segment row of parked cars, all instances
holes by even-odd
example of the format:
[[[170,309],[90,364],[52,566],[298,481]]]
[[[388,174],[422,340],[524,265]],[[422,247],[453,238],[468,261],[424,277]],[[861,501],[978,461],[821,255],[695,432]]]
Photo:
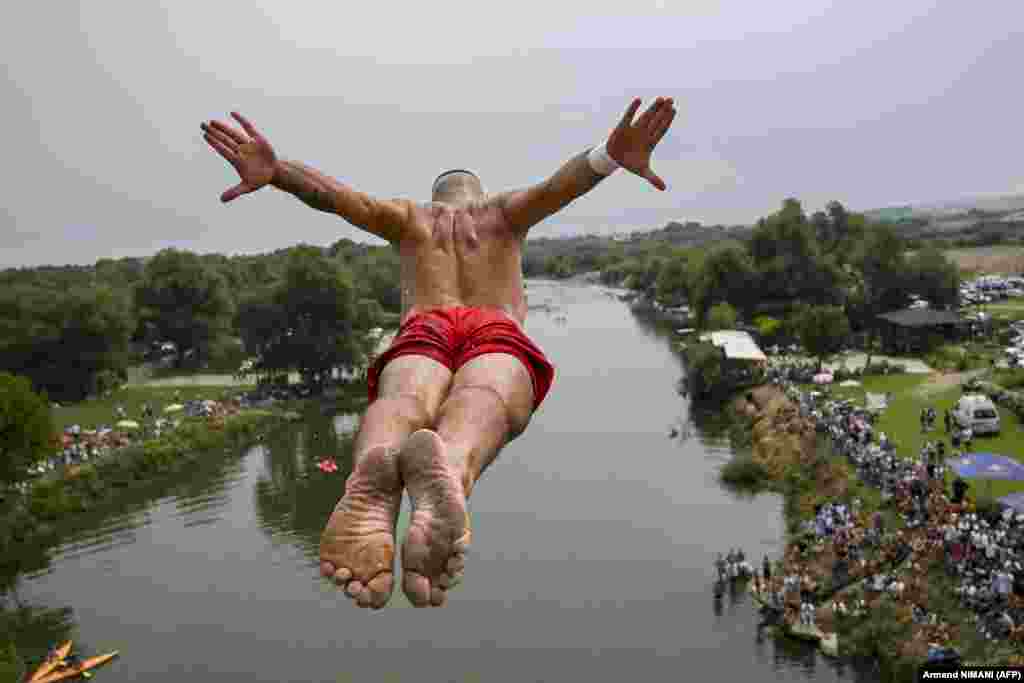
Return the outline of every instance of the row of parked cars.
[[[961,284],[960,289],[961,305],[972,305],[981,304],[1008,298],[1024,296],[1024,277],[1018,277],[983,276]]]
[[[1024,321],[1015,321],[1010,324],[1010,345],[1005,350],[1008,363],[1012,367],[1024,367]]]

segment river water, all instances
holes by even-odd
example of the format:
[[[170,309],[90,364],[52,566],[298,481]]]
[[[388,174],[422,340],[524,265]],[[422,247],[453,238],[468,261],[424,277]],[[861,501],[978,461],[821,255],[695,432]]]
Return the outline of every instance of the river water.
[[[733,681],[855,681],[852,671],[801,644],[776,640],[757,628],[757,615],[743,593],[712,598],[714,554],[741,545],[751,560],[780,556],[783,540],[782,501],[776,496],[741,497],[722,488],[716,474],[730,454],[720,415],[694,408],[674,390],[684,370],[670,347],[671,332],[636,318],[607,291],[594,285],[530,281],[528,293],[533,307],[526,329],[559,368],[554,388],[524,436],[509,445],[478,485],[471,504],[475,533],[465,580],[442,610],[413,610],[398,590],[387,609],[374,613],[355,608],[317,577],[317,542],[324,520],[343,488],[353,414],[310,420],[245,453],[216,457],[185,478],[127,498],[116,514],[81,521],[66,543],[50,552],[41,569],[21,576],[14,593],[20,603],[46,612],[25,627],[37,641],[67,632],[86,654],[118,649],[122,657],[96,674],[103,682],[258,681],[615,681],[710,680]],[[336,452],[343,469],[329,476],[311,468],[315,459]]]

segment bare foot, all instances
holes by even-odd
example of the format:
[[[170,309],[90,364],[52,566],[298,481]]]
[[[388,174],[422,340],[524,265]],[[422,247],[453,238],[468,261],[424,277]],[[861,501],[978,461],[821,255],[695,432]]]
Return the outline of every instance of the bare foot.
[[[447,590],[460,582],[463,576],[464,558],[471,536],[465,495],[461,476],[447,458],[443,441],[435,432],[424,429],[413,433],[405,443],[399,456],[399,468],[412,502],[412,514],[407,534],[402,546],[403,592],[416,607],[441,606],[445,603]]]
[[[335,508],[322,535],[320,550],[321,575],[332,578],[361,607],[382,608],[390,598],[394,585],[393,566],[395,550],[395,528],[401,503],[402,488],[398,470],[397,453],[384,447],[371,448],[362,456],[346,482],[346,492]]]

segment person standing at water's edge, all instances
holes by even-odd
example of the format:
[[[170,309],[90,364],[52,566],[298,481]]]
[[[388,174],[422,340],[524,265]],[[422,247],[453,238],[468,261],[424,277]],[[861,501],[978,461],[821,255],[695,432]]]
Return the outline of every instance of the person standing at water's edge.
[[[476,174],[460,169],[443,173],[433,182],[431,203],[375,199],[299,163],[280,160],[266,138],[241,114],[232,114],[243,130],[216,120],[201,125],[207,143],[234,167],[242,181],[220,196],[225,203],[270,184],[294,195],[313,208],[339,215],[353,225],[389,241],[399,251],[401,263],[402,323],[396,339],[368,371],[369,404],[355,441],[353,468],[343,496],[327,523],[320,549],[322,575],[333,578],[360,607],[382,608],[392,594],[396,526],[403,488],[408,489],[414,510],[402,548],[403,590],[414,606],[444,605],[447,590],[462,579],[465,555],[471,536],[466,502],[482,472],[493,462],[502,447],[523,432],[551,385],[555,369],[522,331],[527,309],[523,291],[521,256],[527,230],[589,191],[617,168],[623,167],[664,191],[667,185],[650,168],[651,153],[666,134],[676,114],[671,98],[659,98],[637,118],[641,99],[634,99],[604,145],[575,156],[546,181],[522,190],[486,195]]]

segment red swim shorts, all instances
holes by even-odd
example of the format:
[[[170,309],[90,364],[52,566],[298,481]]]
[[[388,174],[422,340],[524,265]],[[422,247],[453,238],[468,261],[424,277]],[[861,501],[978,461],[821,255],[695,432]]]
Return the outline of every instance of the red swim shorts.
[[[556,371],[539,347],[529,340],[515,321],[499,310],[468,307],[453,307],[427,311],[412,316],[403,324],[389,348],[376,359],[367,372],[369,399],[371,403],[377,399],[379,376],[386,364],[395,358],[408,355],[426,356],[441,363],[454,373],[471,358],[490,353],[506,353],[519,359],[531,376],[534,393],[534,411],[540,405],[551,387]]]

